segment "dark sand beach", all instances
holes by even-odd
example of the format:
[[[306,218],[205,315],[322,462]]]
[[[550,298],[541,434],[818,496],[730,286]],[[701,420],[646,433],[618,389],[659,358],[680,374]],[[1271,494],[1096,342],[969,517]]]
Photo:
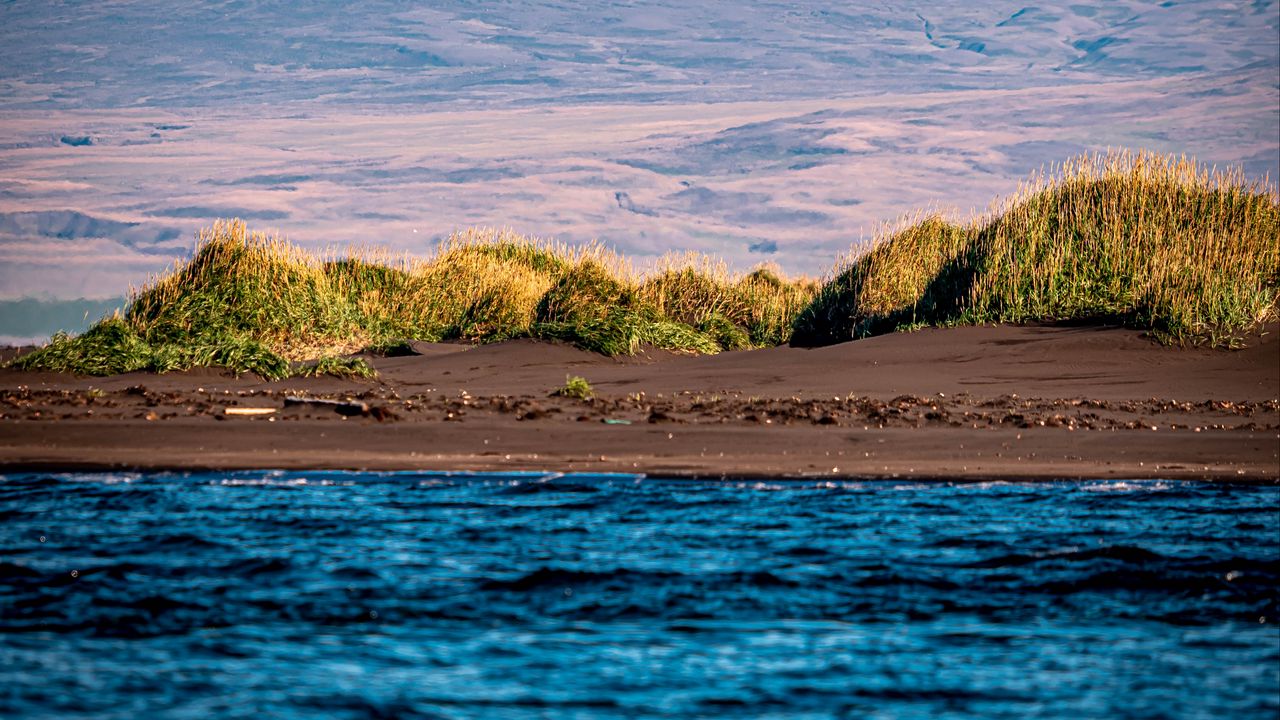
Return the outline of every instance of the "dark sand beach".
[[[5,468],[114,469],[369,469],[626,471],[680,477],[1052,478],[1201,478],[1276,482],[1280,469],[1280,348],[1274,324],[1241,351],[1217,351],[1162,347],[1130,329],[1087,327],[993,327],[930,329],[819,348],[782,347],[709,356],[683,356],[652,351],[618,360],[546,342],[515,341],[483,346],[417,344],[416,355],[373,358],[379,379],[295,378],[270,382],[215,370],[160,375],[136,373],[99,378],[2,370],[0,381],[0,462]],[[593,400],[549,396],[570,375],[581,375],[596,389]],[[331,405],[283,405],[289,395],[355,401],[344,416]],[[227,407],[275,407],[272,415],[227,415]]]
[[[412,355],[370,358],[379,379],[296,378],[270,383],[213,369],[161,375],[134,373],[105,378],[0,370],[0,466],[9,469],[220,469],[253,468],[405,470],[548,470],[643,473],[679,477],[841,477],[922,479],[1191,478],[1261,482],[1280,481],[1280,334],[1272,323],[1247,337],[1248,348],[1233,351],[1163,347],[1130,329],[1092,326],[964,327],[888,335],[816,349],[778,348],[696,357],[653,351],[617,360],[562,345],[524,340],[485,345],[417,344]],[[569,375],[585,377],[597,393],[593,400],[552,397]],[[351,406],[285,404],[286,396],[352,401]],[[275,408],[263,416],[227,414],[227,408]]]

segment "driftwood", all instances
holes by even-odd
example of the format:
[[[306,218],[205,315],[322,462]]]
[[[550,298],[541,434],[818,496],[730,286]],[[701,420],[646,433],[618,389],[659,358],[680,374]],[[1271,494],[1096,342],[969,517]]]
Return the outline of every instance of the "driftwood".
[[[225,407],[223,411],[225,415],[248,416],[270,415],[276,412],[277,408],[253,407]]]

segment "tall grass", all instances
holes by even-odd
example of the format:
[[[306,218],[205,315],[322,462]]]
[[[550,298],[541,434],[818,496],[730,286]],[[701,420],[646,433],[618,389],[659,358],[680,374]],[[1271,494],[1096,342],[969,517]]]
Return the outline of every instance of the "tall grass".
[[[792,344],[823,344],[892,331],[905,326],[1072,320],[1107,320],[1145,329],[1166,343],[1228,345],[1251,327],[1276,316],[1280,287],[1280,210],[1274,185],[1247,181],[1238,170],[1212,171],[1183,157],[1166,157],[1145,153],[1115,152],[1076,158],[1047,173],[1035,176],[988,216],[960,225],[934,215],[918,216],[882,236],[869,251],[845,263],[796,320]]]
[[[199,232],[194,255],[133,293],[127,311],[103,320],[79,337],[58,336],[47,346],[16,361],[19,367],[96,374],[147,370],[160,372],[214,364],[275,379],[292,374],[368,375],[365,368],[336,358],[362,350],[391,347],[404,340],[489,342],[518,337],[557,338],[606,355],[629,354],[646,345],[682,352],[703,353],[785,342],[792,319],[816,289],[814,284],[790,283],[770,273],[772,285],[752,277],[702,276],[710,261],[689,257],[689,267],[663,265],[672,278],[656,286],[620,257],[597,245],[571,248],[502,231],[475,230],[450,236],[430,259],[418,259],[369,248],[328,255],[313,255],[275,236],[250,232],[241,221],[228,221]],[[736,307],[733,317],[704,317],[666,309],[685,308],[695,293],[715,307]],[[746,311],[743,297],[754,298],[760,308]]]
[[[249,232],[241,221],[220,222],[198,234],[195,255],[132,293],[127,311],[107,317],[78,337],[58,335],[49,345],[15,361],[18,367],[99,374],[218,365],[275,379],[293,373],[367,374],[359,364],[337,359],[360,350],[397,347],[407,340],[487,342],[522,337],[557,339],[608,355],[631,354],[644,345],[692,353],[792,344],[825,344],[919,325],[1102,319],[1148,329],[1164,342],[1226,344],[1254,325],[1276,316],[1280,287],[1280,206],[1274,186],[1249,182],[1237,171],[1212,171],[1184,158],[1120,152],[1075,159],[1034,177],[988,215],[961,223],[921,213],[881,236],[870,250],[839,265],[828,283],[786,279],[770,266],[737,276],[717,261],[697,255],[670,255],[643,271],[598,245],[568,247],[502,231],[474,230],[452,236],[429,258],[398,257],[372,248],[316,256],[274,236]]]

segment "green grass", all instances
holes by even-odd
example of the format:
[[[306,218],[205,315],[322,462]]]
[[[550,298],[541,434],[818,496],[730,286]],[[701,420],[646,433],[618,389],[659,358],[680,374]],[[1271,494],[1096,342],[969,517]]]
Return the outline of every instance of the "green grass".
[[[317,377],[327,375],[346,379],[357,378],[376,378],[377,372],[362,358],[348,358],[332,356],[322,356],[314,361],[306,363],[295,369],[294,374],[299,376],[310,377]]]
[[[102,376],[138,371],[165,372],[203,366],[217,366],[229,368],[239,373],[253,372],[267,379],[278,379],[290,375],[289,362],[259,342],[244,335],[204,333],[185,341],[149,343],[124,317],[116,314],[103,319],[79,336],[56,334],[46,346],[13,361],[12,366],[22,369],[44,370]]]
[[[583,378],[579,376],[570,376],[566,375],[566,382],[564,386],[554,391],[551,395],[584,400],[591,399],[594,395],[594,390],[588,382]]]
[[[276,380],[297,371],[363,376],[369,366],[337,359],[358,351],[401,352],[414,340],[488,342],[525,337],[559,340],[605,355],[630,355],[645,346],[696,354],[788,344],[814,345],[933,325],[1070,320],[1119,322],[1147,330],[1166,343],[1229,345],[1255,325],[1275,317],[1280,288],[1280,208],[1274,187],[1248,183],[1237,171],[1213,172],[1184,159],[1115,152],[1072,160],[1051,174],[1036,176],[995,213],[965,222],[924,214],[878,238],[871,249],[837,265],[827,283],[785,279],[775,268],[761,267],[739,276],[712,259],[694,255],[668,256],[642,272],[598,245],[568,247],[500,231],[474,230],[453,236],[427,259],[365,249],[332,256],[316,256],[276,237],[250,232],[241,221],[220,222],[198,234],[195,254],[131,294],[127,310],[104,318],[80,336],[58,335],[46,346],[14,361],[16,367],[97,375],[219,366]]]

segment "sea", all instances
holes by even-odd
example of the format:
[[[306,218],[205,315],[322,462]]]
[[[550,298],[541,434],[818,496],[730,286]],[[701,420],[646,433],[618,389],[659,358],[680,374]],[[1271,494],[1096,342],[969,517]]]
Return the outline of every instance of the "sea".
[[[1269,718],[1280,712],[1280,486],[1154,481],[1000,483],[672,480],[627,475],[317,472],[256,471],[205,473],[29,473],[0,475],[0,718],[1026,718]]]

